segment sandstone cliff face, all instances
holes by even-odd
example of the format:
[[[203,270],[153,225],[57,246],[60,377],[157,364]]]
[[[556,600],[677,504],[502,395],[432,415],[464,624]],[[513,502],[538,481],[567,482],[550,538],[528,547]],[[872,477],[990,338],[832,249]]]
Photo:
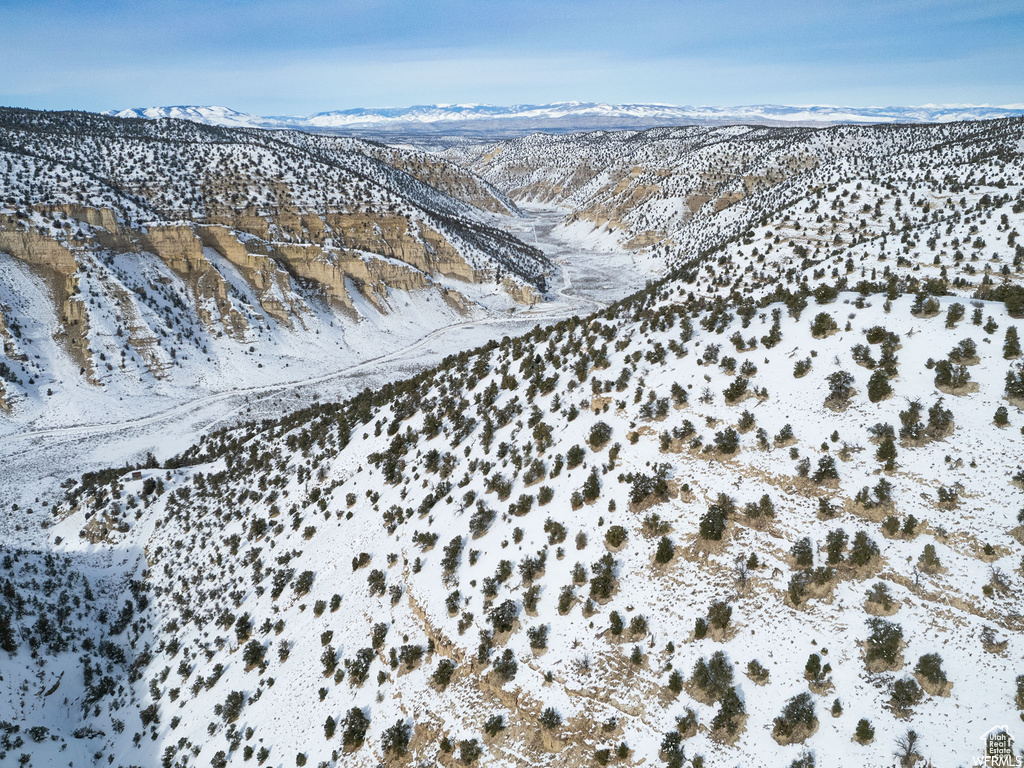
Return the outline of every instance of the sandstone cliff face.
[[[226,281],[204,255],[202,243],[190,226],[154,226],[139,237],[143,249],[154,253],[188,284],[196,299],[196,309],[202,321],[208,325],[213,325],[214,321],[206,301],[212,301],[219,314],[219,320],[230,335],[241,337],[248,326],[246,320],[232,305],[228,297]]]
[[[90,382],[97,383],[88,341],[89,319],[85,304],[75,296],[77,289],[76,273],[78,264],[72,252],[56,241],[34,231],[17,228],[16,220],[10,217],[2,217],[0,221],[0,250],[25,263],[47,283],[60,326],[54,337],[66,350]]]
[[[116,233],[120,227],[116,213],[111,208],[98,208],[74,204],[55,206],[55,210],[59,210],[69,217],[88,224],[94,227],[101,227],[112,233]]]
[[[355,307],[344,285],[345,272],[334,259],[329,258],[319,246],[311,245],[306,246],[283,244],[274,245],[272,254],[275,259],[284,263],[289,271],[298,278],[315,282],[323,289],[328,299],[337,306],[349,312]]]
[[[468,282],[480,282],[484,278],[471,267],[442,234],[421,224],[418,232],[410,229],[408,220],[401,216],[388,214],[336,213],[326,215],[324,219],[344,247],[398,259],[426,273],[438,274]]]
[[[266,256],[248,251],[233,232],[223,227],[215,226],[198,226],[196,231],[203,245],[211,248],[235,266],[258,294],[261,307],[273,318],[290,326],[292,314],[299,310],[294,302],[287,303],[278,297],[287,297],[291,295],[291,285],[287,275],[277,268],[273,261]]]
[[[456,290],[443,287],[439,287],[442,297],[449,306],[463,316],[468,316],[471,312],[471,304],[466,297]]]
[[[502,281],[502,287],[517,303],[531,306],[542,301],[542,296],[531,285],[520,283],[506,276]]]
[[[280,244],[274,248],[274,257],[284,262],[290,271],[298,277],[316,282],[335,304],[347,310],[352,310],[354,305],[345,284],[346,278],[352,280],[358,287],[361,293],[381,311],[387,311],[384,302],[389,288],[410,291],[426,288],[430,285],[425,274],[409,267],[405,267],[392,261],[370,257],[362,258],[349,254],[323,250],[318,246],[300,246]]]

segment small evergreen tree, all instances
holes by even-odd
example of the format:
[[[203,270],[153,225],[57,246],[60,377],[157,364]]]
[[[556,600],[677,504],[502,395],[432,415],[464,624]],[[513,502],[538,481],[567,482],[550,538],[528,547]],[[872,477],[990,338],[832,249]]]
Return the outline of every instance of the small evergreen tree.
[[[673,669],[669,677],[668,684],[669,689],[674,693],[677,694],[681,692],[683,687],[683,678],[678,669]]]
[[[246,699],[244,693],[240,691],[232,691],[227,696],[223,706],[222,715],[225,722],[228,723],[234,722],[240,715]]]
[[[588,477],[583,486],[582,493],[584,501],[589,502],[595,501],[600,495],[601,487],[600,478],[597,467],[593,467]]]
[[[812,336],[817,339],[823,338],[832,332],[838,330],[838,325],[831,315],[825,312],[821,312],[816,315],[810,326]]]
[[[725,630],[730,623],[732,612],[732,608],[726,601],[715,601],[710,606],[708,612],[708,621],[710,625],[720,630]]]
[[[825,401],[828,404],[839,405],[843,404],[852,397],[854,378],[849,372],[841,370],[830,374],[827,379],[829,386],[829,393]]]
[[[572,469],[579,465],[583,462],[585,455],[584,449],[578,445],[574,445],[568,449],[566,456],[566,465],[568,469]]]
[[[896,460],[898,453],[894,439],[889,437],[882,440],[879,446],[875,456],[878,461],[884,463],[884,471],[891,472],[896,469]]]
[[[436,686],[442,691],[446,690],[451,681],[457,666],[453,660],[445,658],[440,660],[432,676],[432,679]]]
[[[795,542],[791,549],[791,553],[797,566],[802,568],[811,567],[813,564],[813,546],[810,538],[804,537]]]
[[[923,698],[923,694],[919,685],[913,678],[906,677],[900,680],[895,681],[892,688],[892,703],[894,710],[900,713],[906,713]]]
[[[610,440],[612,433],[612,427],[603,421],[597,421],[591,428],[588,441],[592,449],[597,451],[604,447]]]
[[[499,714],[494,714],[485,723],[483,727],[484,733],[492,737],[496,736],[498,732],[506,728],[503,715]]]
[[[1017,400],[1024,400],[1024,364],[1018,364],[1015,368],[1011,368],[1006,375],[1006,380],[1005,392],[1007,397]]]
[[[880,551],[876,543],[871,540],[864,531],[859,531],[855,534],[849,557],[849,560],[853,565],[858,567],[866,565],[875,557],[879,555]]]
[[[265,658],[266,650],[262,643],[256,640],[251,640],[246,645],[243,652],[243,660],[248,668],[262,666]]]
[[[828,565],[835,566],[841,563],[848,538],[846,532],[841,528],[829,532],[826,537],[826,548]]]
[[[820,458],[816,469],[812,476],[812,480],[817,483],[821,483],[828,480],[838,480],[839,478],[835,460],[831,455],[825,455]]]
[[[790,738],[802,726],[809,730],[814,727],[816,719],[814,701],[810,693],[805,692],[795,696],[788,701],[780,715],[774,719],[773,735],[777,738]]]
[[[667,564],[674,556],[675,551],[674,546],[667,536],[662,536],[658,545],[655,557],[656,562],[660,564]]]
[[[724,731],[730,735],[735,734],[739,726],[738,719],[745,714],[745,708],[734,687],[730,686],[722,696],[719,709],[711,722],[711,731]]]
[[[562,722],[562,717],[553,707],[547,706],[542,712],[538,720],[543,728],[550,730],[558,728]]]
[[[921,656],[915,668],[915,672],[931,683],[937,685],[947,682],[947,678],[942,666],[942,659],[940,655],[936,653],[926,654]]]
[[[411,729],[409,725],[406,721],[399,719],[396,723],[385,730],[381,738],[381,747],[384,753],[392,757],[403,757],[407,752],[411,736]]]
[[[886,373],[883,369],[879,368],[874,371],[871,376],[868,383],[867,392],[870,402],[876,403],[885,399],[891,395],[893,391]]]
[[[1021,345],[1016,326],[1008,326],[1006,332],[1003,348],[1003,355],[1004,359],[1013,359],[1021,355]]]
[[[866,661],[870,662],[878,660],[890,666],[896,665],[903,636],[903,631],[900,625],[880,618],[875,617],[866,621],[871,632],[866,643]]]

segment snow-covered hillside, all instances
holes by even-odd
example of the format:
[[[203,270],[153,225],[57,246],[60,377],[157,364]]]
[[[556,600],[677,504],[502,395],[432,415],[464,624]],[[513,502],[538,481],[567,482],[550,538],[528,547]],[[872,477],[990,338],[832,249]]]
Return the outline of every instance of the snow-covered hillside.
[[[1020,338],[1024,325],[1024,158],[1020,120],[941,127],[661,131],[502,143],[456,155],[513,199],[574,206],[561,235],[596,244],[617,236],[672,268],[665,277],[609,307],[457,354],[411,378],[207,434],[178,456],[91,472],[4,510],[18,529],[0,570],[0,709],[0,759],[42,765],[582,765],[828,766],[973,764],[990,729],[1014,726],[1024,709],[1024,371]]]
[[[211,127],[180,120],[130,120],[86,114],[1,110],[0,115],[0,337],[4,350],[0,410],[19,424],[50,427],[123,410],[119,403],[149,395],[175,399],[239,387],[242,383],[294,381],[392,352],[437,329],[540,302],[552,267],[541,252],[509,233],[521,217],[514,203],[479,177],[439,158],[362,141],[297,133]]]

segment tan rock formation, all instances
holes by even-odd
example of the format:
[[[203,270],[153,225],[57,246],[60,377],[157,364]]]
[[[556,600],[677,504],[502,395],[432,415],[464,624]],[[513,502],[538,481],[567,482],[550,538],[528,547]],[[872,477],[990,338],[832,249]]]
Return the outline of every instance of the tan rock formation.
[[[0,250],[25,263],[47,283],[54,305],[60,326],[54,337],[66,350],[91,383],[99,383],[96,378],[88,343],[88,316],[85,304],[76,297],[78,264],[72,252],[55,240],[29,230],[19,229],[13,218],[3,217],[0,221]]]
[[[118,232],[119,226],[118,219],[115,212],[109,208],[98,208],[73,204],[67,204],[54,207],[73,219],[89,224],[94,227],[101,227],[112,233]]]
[[[311,245],[307,246],[284,244],[277,244],[273,251],[274,258],[285,263],[290,272],[299,278],[316,282],[323,287],[329,300],[346,310],[353,310],[353,303],[344,284],[345,273],[336,262],[327,256],[319,246]]]
[[[465,260],[443,235],[421,224],[418,232],[410,229],[408,220],[401,216],[390,214],[333,213],[325,216],[325,221],[346,248],[358,250],[398,259],[428,274],[438,274],[468,282],[480,282],[484,279]]]
[[[502,287],[517,303],[530,306],[541,302],[542,296],[531,285],[519,282],[507,276],[502,279]]]
[[[143,248],[155,254],[188,284],[195,298],[197,312],[201,320],[208,325],[213,325],[215,320],[207,308],[207,301],[212,300],[219,314],[218,320],[229,334],[238,337],[242,335],[247,327],[247,321],[233,306],[227,295],[227,282],[204,255],[202,242],[190,226],[159,225],[151,227],[139,237]]]
[[[294,303],[285,304],[277,296],[290,296],[291,286],[287,275],[279,270],[272,260],[266,256],[253,253],[247,250],[231,230],[220,226],[200,226],[195,229],[203,245],[211,248],[239,269],[240,273],[258,294],[261,307],[272,317],[291,326],[291,314],[298,310]]]
[[[468,316],[471,312],[471,304],[465,296],[456,290],[439,286],[439,290],[446,303],[453,309],[463,316]]]

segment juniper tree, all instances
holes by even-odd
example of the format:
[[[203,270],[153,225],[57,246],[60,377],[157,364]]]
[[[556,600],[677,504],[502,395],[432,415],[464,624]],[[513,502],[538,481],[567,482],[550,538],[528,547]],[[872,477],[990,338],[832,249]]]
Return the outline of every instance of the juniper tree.
[[[947,682],[945,671],[942,668],[942,659],[940,655],[936,653],[921,655],[914,671],[932,684],[941,684]]]
[[[831,315],[825,312],[822,312],[816,315],[810,326],[812,336],[817,339],[823,338],[831,332],[838,330],[838,325]]]
[[[1020,363],[1013,367],[1007,372],[1005,380],[1005,393],[1008,398],[1012,398],[1018,400],[1024,400],[1024,363]]]
[[[833,566],[840,564],[842,562],[843,554],[848,538],[846,532],[841,528],[829,532],[826,537],[826,543],[827,559],[828,565]]]
[[[723,431],[716,433],[714,439],[714,443],[717,450],[721,453],[727,455],[732,455],[738,450],[740,442],[740,437],[736,430],[730,427]]]
[[[773,736],[788,738],[796,733],[801,726],[807,729],[813,728],[816,718],[814,701],[810,693],[804,692],[790,699],[784,707],[782,713],[774,719]]]
[[[552,730],[558,728],[562,722],[562,717],[553,707],[547,706],[542,712],[539,718],[539,722],[541,726],[548,730]]]
[[[856,739],[864,744],[873,740],[875,731],[869,720],[863,718],[858,721],[855,731],[855,735]]]
[[[946,387],[952,389],[961,389],[967,385],[971,378],[970,373],[966,366],[953,364],[948,360],[944,359],[935,363],[935,378],[934,382],[936,387]]]
[[[606,599],[611,596],[614,585],[614,574],[616,562],[611,553],[605,553],[598,562],[592,565],[592,577],[590,581],[590,596],[596,600]]]
[[[600,478],[597,467],[593,467],[587,479],[584,484],[582,491],[583,499],[588,502],[594,502],[600,495],[601,487]]]
[[[731,620],[732,608],[726,601],[715,601],[710,606],[708,612],[708,621],[710,625],[720,630],[725,630]]]
[[[893,390],[889,382],[889,378],[884,370],[880,369],[876,369],[872,374],[869,380],[867,388],[867,392],[870,402],[875,403],[885,399],[892,394]]]
[[[500,731],[506,728],[503,715],[499,714],[495,714],[488,718],[483,727],[484,733],[492,737],[496,736]]]
[[[894,439],[887,437],[881,441],[875,455],[876,460],[884,463],[884,471],[891,472],[896,469],[896,460],[898,453]]]
[[[591,428],[588,441],[592,449],[596,451],[601,449],[609,442],[612,432],[611,426],[602,421],[598,421]]]
[[[712,731],[724,731],[731,735],[737,732],[739,725],[737,719],[741,717],[747,712],[734,687],[730,686],[722,696],[719,709],[711,722]]]
[[[867,598],[868,602],[879,604],[884,611],[889,611],[893,606],[892,596],[886,584],[880,581],[875,584],[867,593]]]
[[[865,531],[858,531],[854,537],[849,557],[849,561],[855,566],[862,566],[866,565],[876,556],[880,554],[878,546],[867,535]]]
[[[923,694],[919,685],[913,678],[906,677],[893,683],[891,695],[893,708],[897,713],[908,713],[913,706],[920,702]]]
[[[457,667],[456,663],[453,660],[445,658],[440,660],[431,678],[441,691],[445,691],[451,681]]]
[[[405,755],[408,750],[411,736],[411,729],[409,725],[406,721],[399,719],[396,723],[385,730],[382,735],[381,740],[381,747],[383,752],[392,757],[401,757]]]
[[[900,625],[877,617],[868,619],[867,624],[871,632],[866,642],[865,660],[869,662],[878,660],[890,666],[895,664],[898,657],[903,636],[903,631]]]
[[[620,614],[616,611],[612,611],[609,616],[610,627],[610,631],[613,636],[620,636],[622,633],[624,628],[624,624]]]
[[[566,454],[566,466],[571,470],[583,462],[585,455],[584,449],[578,445],[574,445],[569,448]]]
[[[732,665],[722,651],[717,651],[707,660],[700,658],[695,664],[691,677],[692,683],[706,694],[714,701],[719,700],[732,687],[733,677]]]
[[[506,648],[500,657],[496,658],[492,666],[495,672],[503,681],[508,682],[515,678],[518,668],[518,664],[511,649]]]
[[[825,401],[826,403],[837,404],[845,403],[853,394],[853,389],[854,377],[847,371],[840,370],[830,374],[827,379],[829,386],[829,393]]]
[[[266,649],[263,644],[256,640],[252,640],[244,647],[243,658],[247,668],[257,667],[263,665],[266,653]]]
[[[820,458],[816,469],[812,476],[812,480],[817,483],[820,483],[827,480],[838,480],[839,478],[835,460],[831,455],[825,455]]]
[[[1006,332],[1003,348],[1003,355],[1004,359],[1012,359],[1021,355],[1021,345],[1016,326],[1008,326]]]
[[[655,559],[658,564],[665,564],[673,559],[675,550],[671,540],[664,536],[660,540],[656,552]]]
[[[793,544],[790,552],[797,567],[805,568],[813,565],[813,546],[811,541],[808,537],[803,537]]]

